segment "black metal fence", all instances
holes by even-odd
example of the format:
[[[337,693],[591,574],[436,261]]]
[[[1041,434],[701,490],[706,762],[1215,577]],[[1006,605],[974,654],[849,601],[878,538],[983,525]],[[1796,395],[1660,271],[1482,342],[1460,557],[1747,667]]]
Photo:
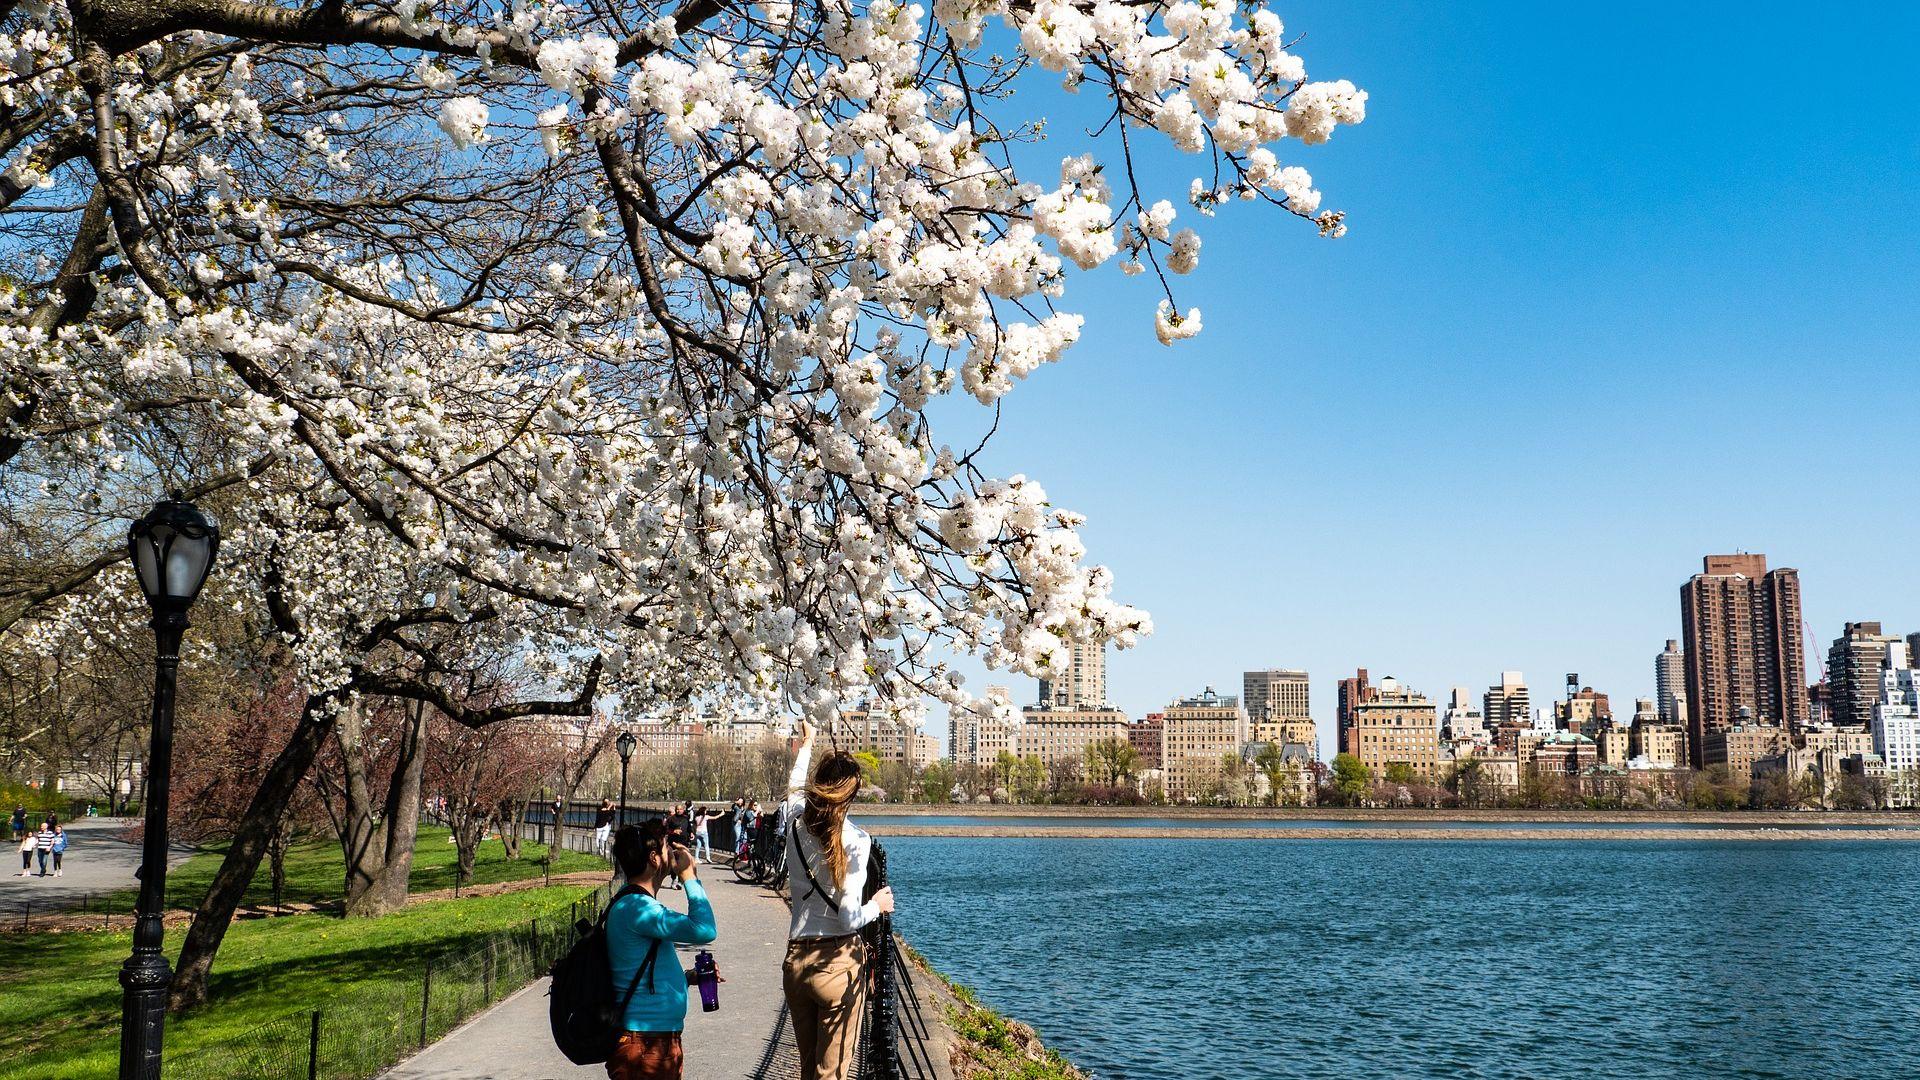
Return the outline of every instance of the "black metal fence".
[[[557,816],[552,802],[536,802],[523,805],[520,810],[521,836],[536,843],[549,844],[568,850],[605,855],[597,846],[595,821],[600,808],[597,801],[575,800],[562,803]],[[714,861],[728,862],[737,848],[735,826],[730,803],[695,804],[695,809],[709,811],[717,809],[730,811],[708,820],[709,841]],[[616,824],[630,824],[666,816],[666,809],[650,805],[628,805],[623,818],[616,809]],[[763,814],[763,820],[771,821],[771,814]]]
[[[324,1008],[287,1014],[227,1040],[167,1059],[165,1071],[169,1080],[356,1080],[370,1076],[436,1041],[471,1016],[544,974],[575,943],[577,920],[595,920],[609,897],[609,887],[601,887],[569,905],[517,927],[496,932],[460,952],[422,960],[416,977],[353,991],[351,995]]]
[[[70,926],[76,917],[103,930],[115,927],[132,927],[138,896],[124,889],[104,892],[84,892],[76,899],[69,895],[53,900],[44,900],[36,907],[31,899],[22,899],[17,906],[0,904],[0,917],[6,920],[0,927],[28,932],[40,921],[59,918]]]
[[[867,940],[871,983],[863,1022],[857,1074],[861,1080],[934,1080],[937,1075],[930,1045],[931,1031],[907,961],[894,934],[892,916],[884,913],[863,932]],[[875,842],[870,873],[877,888],[887,885],[887,856],[882,846]]]

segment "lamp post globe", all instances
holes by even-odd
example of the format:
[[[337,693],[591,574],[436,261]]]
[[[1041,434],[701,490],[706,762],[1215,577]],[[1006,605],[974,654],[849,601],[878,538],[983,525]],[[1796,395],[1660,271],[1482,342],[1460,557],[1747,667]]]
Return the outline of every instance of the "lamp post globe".
[[[162,500],[128,529],[129,551],[135,574],[154,614],[150,624],[156,637],[156,661],[144,812],[145,820],[138,903],[131,955],[122,967],[123,1005],[119,1080],[159,1080],[166,1008],[172,973],[162,950],[174,705],[180,643],[189,624],[186,613],[208,578],[221,538],[217,522],[196,506],[176,497]]]
[[[615,739],[615,748],[621,762],[621,773],[619,807],[617,821],[620,828],[625,826],[628,769],[630,760],[637,746],[637,740],[631,732],[623,730]]]

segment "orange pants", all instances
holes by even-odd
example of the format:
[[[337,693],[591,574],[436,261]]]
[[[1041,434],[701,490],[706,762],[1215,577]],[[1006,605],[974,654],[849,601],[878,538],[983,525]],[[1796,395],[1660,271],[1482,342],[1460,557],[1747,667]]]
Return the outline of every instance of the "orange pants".
[[[852,1074],[866,995],[865,946],[857,934],[844,937],[790,940],[783,968],[783,987],[800,1059],[799,1080],[842,1080]]]
[[[609,1080],[681,1080],[684,1062],[681,1032],[646,1032],[628,1031],[621,1035],[612,1056],[607,1063]]]

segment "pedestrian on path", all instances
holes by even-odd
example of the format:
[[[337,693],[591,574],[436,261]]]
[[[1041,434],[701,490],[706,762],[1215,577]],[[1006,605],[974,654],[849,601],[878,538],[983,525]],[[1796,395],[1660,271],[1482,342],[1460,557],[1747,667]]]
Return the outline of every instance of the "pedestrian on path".
[[[52,817],[47,817],[36,835],[36,847],[38,862],[39,876],[44,877],[48,875],[48,865],[56,839],[55,828],[58,822]]]
[[[865,996],[865,947],[858,931],[895,906],[891,888],[882,888],[863,903],[871,838],[847,820],[847,809],[860,791],[860,763],[851,755],[838,750],[827,755],[807,783],[814,733],[812,725],[804,722],[785,804],[789,822],[786,838],[789,888],[792,898],[789,943],[783,967],[783,988],[800,1058],[799,1080],[842,1080],[852,1074]]]
[[[36,834],[22,831],[22,836],[19,846],[19,852],[21,856],[22,868],[16,876],[30,876],[34,855],[38,845]]]
[[[673,843],[683,846],[691,846],[692,836],[689,815],[691,803],[675,803],[670,805],[667,815],[664,820],[667,831]],[[665,887],[678,890],[680,886],[676,878],[669,877]]]
[[[681,1034],[685,1024],[689,986],[697,976],[680,967],[674,943],[705,944],[715,940],[717,932],[712,906],[698,875],[691,851],[675,841],[664,822],[656,819],[621,828],[612,842],[613,856],[627,878],[627,886],[611,904],[607,920],[607,945],[614,990],[625,999],[623,1032],[607,1065],[609,1080],[681,1080],[684,1061]],[[665,906],[656,895],[669,879],[677,879],[686,893],[687,910],[684,915]]]
[[[28,816],[24,806],[17,805],[11,816],[12,838],[18,841],[27,833]]]
[[[595,836],[594,847],[595,853],[604,857],[608,852],[616,814],[616,809],[612,800],[603,798],[601,806],[595,812]]]
[[[694,845],[693,854],[695,859],[711,864],[712,860],[710,837],[709,822],[725,815],[726,811],[719,809],[708,811],[695,811],[692,816]]]
[[[63,857],[69,843],[68,836],[63,827],[57,824],[54,826],[55,838],[52,853],[53,876],[57,878],[63,875]]]

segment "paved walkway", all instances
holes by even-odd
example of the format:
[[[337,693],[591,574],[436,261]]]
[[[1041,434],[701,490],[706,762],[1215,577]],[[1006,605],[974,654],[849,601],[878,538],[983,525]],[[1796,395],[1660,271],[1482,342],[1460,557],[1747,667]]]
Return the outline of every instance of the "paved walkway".
[[[723,978],[720,1011],[702,1013],[694,996],[685,1031],[686,1080],[768,1080],[795,1075],[796,1064],[780,1039],[785,1020],[780,969],[788,927],[786,902],[765,889],[739,884],[724,867],[705,867],[701,870],[714,906],[720,936],[711,947]],[[574,1066],[554,1048],[548,1022],[547,979],[542,979],[461,1026],[439,1042],[383,1075],[382,1080],[563,1080],[606,1076],[604,1066]],[[669,891],[665,902],[676,908],[684,908],[683,896]],[[682,946],[682,967],[690,967],[693,948]]]
[[[30,907],[34,914],[79,906],[83,897],[108,893],[137,886],[135,872],[142,858],[139,846],[119,840],[125,822],[115,819],[81,819],[66,825],[70,845],[63,858],[64,872],[60,878],[38,876],[38,855],[34,861],[34,876],[20,878],[17,844],[10,842],[4,851],[5,861],[0,863],[0,919],[18,917]],[[193,853],[193,848],[175,845],[170,861],[170,866]]]

